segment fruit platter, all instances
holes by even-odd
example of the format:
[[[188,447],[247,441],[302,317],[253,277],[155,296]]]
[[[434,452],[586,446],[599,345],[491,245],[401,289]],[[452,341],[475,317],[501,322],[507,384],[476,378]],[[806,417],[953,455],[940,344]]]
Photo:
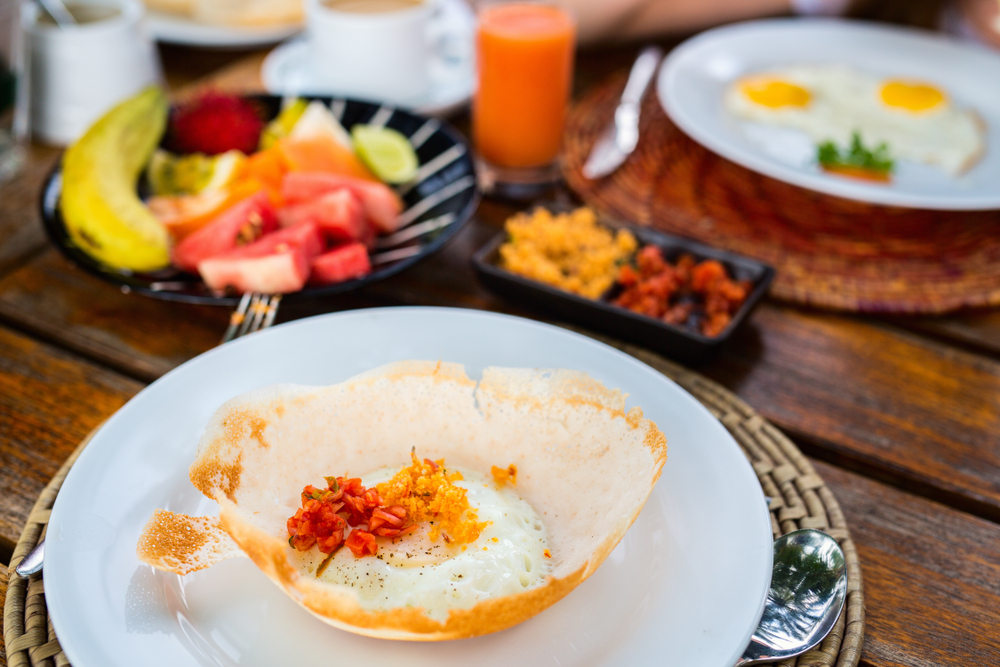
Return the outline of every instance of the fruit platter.
[[[46,232],[62,253],[79,268],[128,290],[166,300],[232,306],[248,293],[281,294],[293,301],[345,292],[401,272],[445,245],[473,215],[479,199],[471,154],[459,134],[443,123],[385,105],[328,97],[234,96],[211,92],[171,108],[161,90],[150,87],[110,111],[67,151],[42,188],[41,213]]]

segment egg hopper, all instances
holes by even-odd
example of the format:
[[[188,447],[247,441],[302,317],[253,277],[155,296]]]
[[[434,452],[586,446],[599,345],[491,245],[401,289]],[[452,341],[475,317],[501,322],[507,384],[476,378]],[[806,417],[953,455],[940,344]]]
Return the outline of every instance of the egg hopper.
[[[276,385],[238,396],[221,407],[209,421],[189,473],[194,486],[219,503],[219,519],[156,515],[146,528],[137,550],[142,560],[168,572],[186,573],[244,553],[301,606],[336,627],[372,637],[431,641],[476,636],[510,627],[553,605],[594,572],[634,522],[660,474],[666,455],[665,438],[637,407],[624,412],[624,395],[577,371],[486,368],[478,384],[457,364],[413,361],[390,364],[329,387]],[[452,465],[486,472],[499,461],[518,466],[517,494],[534,508],[545,524],[552,561],[551,575],[539,586],[512,595],[482,600],[467,608],[452,609],[445,621],[434,620],[421,608],[381,609],[364,604],[347,586],[326,583],[293,567],[285,522],[293,512],[303,485],[342,470],[364,472],[407,462],[412,447],[429,458],[443,458]]]

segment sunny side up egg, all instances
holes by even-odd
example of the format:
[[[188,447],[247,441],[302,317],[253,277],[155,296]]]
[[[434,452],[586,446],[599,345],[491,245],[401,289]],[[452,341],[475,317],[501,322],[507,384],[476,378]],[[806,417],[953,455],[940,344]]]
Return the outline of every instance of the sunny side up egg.
[[[723,103],[726,110],[738,118],[775,126],[793,128],[807,133],[817,144],[831,140],[841,147],[849,146],[854,133],[859,133],[865,146],[871,148],[885,142],[892,158],[909,160],[937,166],[953,177],[966,171],[978,161],[985,149],[985,127],[976,111],[955,108],[944,90],[932,83],[901,79],[884,79],[847,67],[836,65],[799,65],[756,73],[736,79],[725,91]]]
[[[378,537],[378,555],[356,558],[349,549],[339,549],[319,577],[323,582],[350,587],[357,595],[361,606],[367,610],[422,607],[432,619],[444,621],[452,609],[470,608],[480,601],[525,591],[543,583],[551,570],[551,559],[546,556],[547,538],[544,525],[530,505],[509,486],[499,487],[491,477],[459,467],[448,467],[452,471],[461,472],[464,479],[453,483],[466,490],[470,505],[477,511],[479,521],[489,522],[477,539],[469,544],[448,544],[441,538],[430,540],[426,524],[417,532],[395,540]],[[314,549],[296,554],[297,564],[304,572],[315,572],[326,555]],[[399,469],[386,468],[361,478],[367,488],[390,479]]]

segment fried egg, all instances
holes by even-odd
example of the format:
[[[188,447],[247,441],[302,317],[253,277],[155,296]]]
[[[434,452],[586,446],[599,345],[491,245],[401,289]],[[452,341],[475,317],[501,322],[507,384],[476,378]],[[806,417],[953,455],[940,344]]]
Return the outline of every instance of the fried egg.
[[[945,90],[934,83],[904,78],[883,78],[840,65],[798,65],[751,74],[735,80],[724,93],[724,108],[739,119],[804,131],[816,144],[829,141],[847,148],[854,133],[859,133],[865,146],[873,148],[885,142],[892,157],[937,166],[953,177],[966,171],[978,161],[985,149],[985,127],[974,110],[956,108]]]
[[[468,608],[483,600],[515,594],[540,585],[551,570],[551,558],[546,557],[547,542],[544,524],[529,504],[518,496],[510,486],[498,487],[493,479],[471,470],[449,466],[449,471],[460,471],[465,479],[453,483],[467,490],[467,497],[479,520],[490,523],[476,540],[468,544],[447,543],[444,539],[430,540],[428,525],[422,524],[418,532],[397,539],[377,538],[379,548],[377,556],[356,558],[349,549],[339,549],[318,578],[325,583],[349,587],[356,593],[363,609],[367,610],[421,607],[431,619],[445,621],[451,609]],[[307,572],[315,572],[325,557],[317,548],[301,553],[297,566]],[[388,480],[397,470],[388,468],[361,479],[367,488]]]

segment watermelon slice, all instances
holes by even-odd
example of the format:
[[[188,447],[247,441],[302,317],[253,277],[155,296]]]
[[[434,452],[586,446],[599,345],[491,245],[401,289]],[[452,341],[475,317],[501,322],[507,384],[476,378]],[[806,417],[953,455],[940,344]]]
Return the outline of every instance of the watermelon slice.
[[[315,199],[334,190],[347,188],[361,201],[366,217],[378,233],[387,234],[396,231],[400,223],[399,216],[403,209],[403,203],[393,190],[381,182],[374,182],[337,174],[305,171],[299,172],[293,171],[285,175],[282,185],[282,195],[289,204],[302,203]]]
[[[371,272],[371,265],[366,246],[361,241],[342,245],[330,251],[315,258],[312,263],[312,270],[311,283],[323,285],[330,284],[361,277]]]
[[[198,230],[191,233],[178,242],[172,253],[172,261],[175,267],[183,271],[196,273],[199,262],[207,258],[225,253],[238,247],[252,242],[262,235],[277,229],[278,223],[274,208],[266,192],[259,191],[225,210]]]
[[[360,201],[349,189],[343,188],[325,194],[314,200],[282,208],[278,212],[279,224],[283,227],[291,227],[309,221],[316,222],[321,230],[332,243],[359,241],[370,236],[369,227]]]
[[[202,260],[197,268],[207,286],[216,291],[231,287],[240,292],[254,292],[272,294],[299,291],[306,283],[310,274],[312,261],[323,251],[324,243],[319,227],[315,222],[308,221],[296,226],[271,233],[246,246],[234,249],[224,254]]]

